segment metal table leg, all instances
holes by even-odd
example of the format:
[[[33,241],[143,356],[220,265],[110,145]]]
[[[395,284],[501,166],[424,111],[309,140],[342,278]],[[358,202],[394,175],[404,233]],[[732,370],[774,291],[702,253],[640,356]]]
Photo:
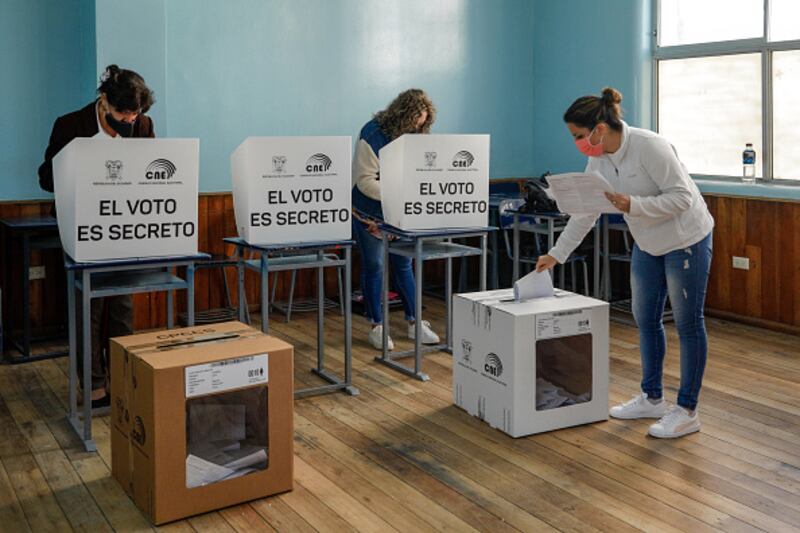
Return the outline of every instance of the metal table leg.
[[[262,322],[261,327],[263,333],[268,334],[269,332],[269,311],[268,288],[268,258],[267,254],[262,252],[260,256],[260,276],[261,280],[260,287],[261,315]]]
[[[513,215],[513,257],[512,280],[512,286],[519,278],[519,253],[520,241],[519,218],[519,214],[515,213]]]
[[[487,252],[487,237],[484,233],[481,237],[481,248],[479,282],[480,291],[482,292],[486,290],[486,280],[487,258],[486,260]],[[494,232],[491,234],[494,235]]]
[[[245,289],[245,278],[244,255],[242,246],[236,246],[237,266],[238,316],[239,322],[250,324],[246,317],[245,306],[246,306]]]
[[[195,325],[195,287],[194,283],[195,277],[195,268],[194,263],[187,265],[186,271],[187,293],[187,324],[190,328]]]
[[[345,249],[345,266],[344,289],[344,319],[345,351],[344,355],[346,392],[351,395],[354,396],[359,394],[359,390],[352,385],[352,322],[351,303],[352,284],[351,280],[352,260],[351,246],[348,245]]]
[[[317,298],[318,302],[317,317],[317,371],[322,372],[324,368],[324,302],[325,298],[324,281],[324,268],[320,265],[317,269]],[[321,263],[324,259],[322,250],[317,251],[317,260]]]
[[[593,271],[593,276],[594,298],[601,298],[600,279],[600,249],[601,243],[600,234],[601,236],[600,226],[602,223],[602,214],[600,220],[595,224],[594,231]],[[589,294],[588,287],[585,293]]]
[[[422,297],[423,275],[423,268],[422,251],[423,239],[416,239],[414,259],[415,263],[415,290],[416,294],[415,311],[415,337],[414,372],[416,376],[421,376],[422,341],[421,339],[422,327]]]
[[[452,298],[452,272],[453,268],[452,263],[452,258],[448,257],[446,260],[445,287],[446,314],[445,321],[445,342],[446,346],[444,350],[452,354],[452,344],[451,340],[452,326],[451,320]],[[451,238],[446,241],[452,242]]]

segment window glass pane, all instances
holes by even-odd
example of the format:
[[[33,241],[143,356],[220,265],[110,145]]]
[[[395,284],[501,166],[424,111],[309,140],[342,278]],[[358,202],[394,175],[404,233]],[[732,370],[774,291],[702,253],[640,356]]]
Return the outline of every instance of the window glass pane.
[[[757,153],[756,174],[761,175],[762,134],[761,117],[761,54],[738,55],[659,61],[658,111],[659,130],[676,148],[680,158],[692,174],[742,176],[742,154],[746,143],[752,143]]]
[[[800,150],[796,147],[800,134],[800,50],[783,52],[775,52],[773,56],[773,93],[774,97],[773,106],[773,123],[774,177],[780,179],[800,179]]]
[[[763,36],[763,18],[764,4],[763,0],[660,0],[660,46],[666,46],[735,40],[736,39],[757,38]],[[792,2],[797,2],[797,0],[786,0]]]
[[[770,11],[770,40],[774,41],[791,40],[800,39],[800,1],[796,0],[771,0]]]

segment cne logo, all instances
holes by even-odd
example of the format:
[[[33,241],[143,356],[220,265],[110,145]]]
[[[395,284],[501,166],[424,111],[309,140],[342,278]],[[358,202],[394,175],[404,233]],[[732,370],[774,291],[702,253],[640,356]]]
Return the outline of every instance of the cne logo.
[[[284,155],[276,155],[272,157],[273,173],[283,173],[288,158]]]
[[[468,151],[460,151],[453,156],[452,165],[453,168],[469,168],[473,164],[474,160],[474,156]]]
[[[429,168],[432,168],[436,166],[437,156],[437,152],[425,152],[425,166]]]
[[[492,376],[497,377],[501,377],[503,370],[503,366],[501,361],[498,355],[494,353],[489,353],[486,357],[485,362],[484,369],[486,373]]]
[[[145,444],[146,440],[146,434],[144,425],[142,419],[136,415],[133,428],[131,430],[131,438],[142,447]]]
[[[332,160],[326,155],[318,152],[307,159],[305,169],[307,173],[323,173],[328,171],[332,165]]]
[[[166,180],[172,178],[176,171],[176,166],[170,161],[166,159],[156,159],[147,166],[145,174],[146,179],[151,180]]]
[[[121,180],[122,176],[121,172],[123,165],[122,161],[116,160],[108,160],[104,163],[107,170],[106,179],[111,180]]]

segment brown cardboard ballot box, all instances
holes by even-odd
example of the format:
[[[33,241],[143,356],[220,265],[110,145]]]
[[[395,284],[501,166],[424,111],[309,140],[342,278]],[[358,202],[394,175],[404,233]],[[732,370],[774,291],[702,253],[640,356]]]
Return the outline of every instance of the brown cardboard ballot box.
[[[188,328],[147,333],[111,339],[111,362],[112,473],[138,507],[156,524],[160,524],[293,489],[293,346],[238,322],[229,322]]]

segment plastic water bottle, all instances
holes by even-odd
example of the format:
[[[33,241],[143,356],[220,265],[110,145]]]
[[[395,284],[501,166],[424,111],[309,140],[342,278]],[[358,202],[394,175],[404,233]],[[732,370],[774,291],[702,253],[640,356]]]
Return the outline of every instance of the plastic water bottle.
[[[755,183],[755,167],[756,153],[753,147],[752,143],[747,143],[742,155],[743,161],[743,182],[751,183]]]

